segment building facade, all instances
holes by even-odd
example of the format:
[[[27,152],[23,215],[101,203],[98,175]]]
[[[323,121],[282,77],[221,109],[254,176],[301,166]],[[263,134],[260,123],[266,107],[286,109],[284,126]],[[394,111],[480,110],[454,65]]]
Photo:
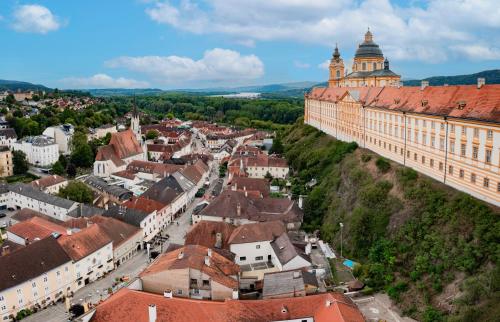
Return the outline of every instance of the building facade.
[[[424,81],[421,87],[393,87],[315,88],[305,97],[305,113],[304,122],[340,140],[357,143],[361,147],[369,149],[382,156],[414,169],[439,181],[487,202],[500,206],[500,105],[499,99],[500,85],[485,85],[485,79],[478,79],[478,85],[444,86],[430,86]]]
[[[0,177],[5,177],[14,175],[13,174],[13,167],[12,152],[5,146],[0,146]]]
[[[24,152],[29,163],[38,166],[50,166],[58,160],[59,156],[59,149],[58,145],[52,137],[42,136],[27,137],[18,142],[14,142],[11,146],[12,150],[18,150]]]
[[[54,126],[46,128],[43,132],[43,135],[53,138],[59,149],[59,152],[63,154],[70,154],[72,146],[72,140],[74,133],[74,129],[73,125],[69,124],[64,124],[62,125]]]
[[[373,34],[368,30],[365,35],[364,42],[358,45],[353,61],[352,72],[348,73],[343,60],[340,56],[339,50],[337,46],[336,47],[329,65],[329,70],[330,74],[328,84],[329,87],[381,86],[399,86],[400,80],[400,76],[393,72],[389,68],[389,62],[387,58],[384,59],[383,53],[379,47],[373,40]]]

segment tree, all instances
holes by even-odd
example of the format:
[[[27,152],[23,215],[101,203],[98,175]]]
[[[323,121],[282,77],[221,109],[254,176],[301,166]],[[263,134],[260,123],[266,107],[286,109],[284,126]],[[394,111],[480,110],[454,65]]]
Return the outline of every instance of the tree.
[[[66,170],[68,176],[71,177],[75,177],[77,172],[76,166],[72,163],[69,163]]]
[[[59,175],[63,175],[64,173],[64,167],[60,161],[59,160],[55,162],[52,167],[52,172],[55,174]]]
[[[68,164],[68,160],[67,160],[66,156],[65,156],[61,154],[58,159],[58,161],[62,166],[64,170],[66,168]]]
[[[284,147],[280,138],[275,138],[273,142],[273,144],[269,152],[272,154],[283,154],[284,152]]]
[[[174,118],[174,114],[170,112],[171,113],[167,113],[166,117],[168,118],[166,119],[173,119]]]
[[[83,168],[91,167],[94,161],[94,154],[91,147],[87,142],[87,137],[83,132],[78,132],[74,134],[73,141],[73,151],[70,158],[71,162],[77,167],[85,167]]]
[[[24,174],[29,170],[29,166],[26,157],[25,153],[21,151],[13,151],[13,158],[14,174]]]
[[[267,172],[266,173],[264,178],[268,180],[269,181],[273,180],[273,176],[271,175],[269,171]]]
[[[91,203],[93,200],[93,191],[87,186],[83,182],[77,181],[71,181],[67,186],[61,189],[58,194],[60,197],[83,203]]]
[[[16,101],[13,94],[8,94],[8,95],[5,99],[6,103],[11,104],[15,104],[16,102]]]
[[[157,138],[158,136],[158,132],[154,130],[149,130],[146,135],[146,139],[151,140],[153,140]]]

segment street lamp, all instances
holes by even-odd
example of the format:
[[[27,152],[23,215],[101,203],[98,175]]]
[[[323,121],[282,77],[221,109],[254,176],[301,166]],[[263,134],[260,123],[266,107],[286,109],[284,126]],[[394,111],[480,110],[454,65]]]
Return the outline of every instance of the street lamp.
[[[341,230],[341,243],[340,248],[341,246],[341,252],[340,257],[343,258],[343,227],[344,227],[343,223],[339,223]]]

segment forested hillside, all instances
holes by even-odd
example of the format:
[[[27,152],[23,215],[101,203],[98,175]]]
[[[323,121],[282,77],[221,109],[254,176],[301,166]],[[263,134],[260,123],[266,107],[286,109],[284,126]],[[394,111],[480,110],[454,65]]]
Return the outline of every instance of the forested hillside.
[[[310,230],[319,229],[323,238],[340,248],[340,221],[344,224],[344,256],[363,264],[355,268],[354,274],[375,290],[385,291],[400,307],[405,314],[422,321],[496,321],[500,313],[500,273],[497,263],[500,252],[500,233],[499,210],[415,172],[380,157],[351,143],[338,141],[299,121],[283,135],[286,156],[296,175],[293,185],[293,193],[308,194],[305,204],[305,227]],[[318,182],[311,188],[306,188],[313,178]]]

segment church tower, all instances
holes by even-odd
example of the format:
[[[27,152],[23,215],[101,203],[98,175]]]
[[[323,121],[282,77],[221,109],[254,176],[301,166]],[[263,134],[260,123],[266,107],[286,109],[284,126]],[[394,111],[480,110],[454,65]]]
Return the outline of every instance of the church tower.
[[[142,139],[140,123],[140,119],[135,100],[135,96],[133,106],[131,121],[131,129],[132,131],[135,135],[138,141],[138,142],[142,143]]]
[[[330,74],[328,83],[329,87],[338,87],[342,86],[343,82],[345,68],[344,70],[344,63],[342,58],[340,58],[340,55],[337,44],[336,46],[329,67]]]

